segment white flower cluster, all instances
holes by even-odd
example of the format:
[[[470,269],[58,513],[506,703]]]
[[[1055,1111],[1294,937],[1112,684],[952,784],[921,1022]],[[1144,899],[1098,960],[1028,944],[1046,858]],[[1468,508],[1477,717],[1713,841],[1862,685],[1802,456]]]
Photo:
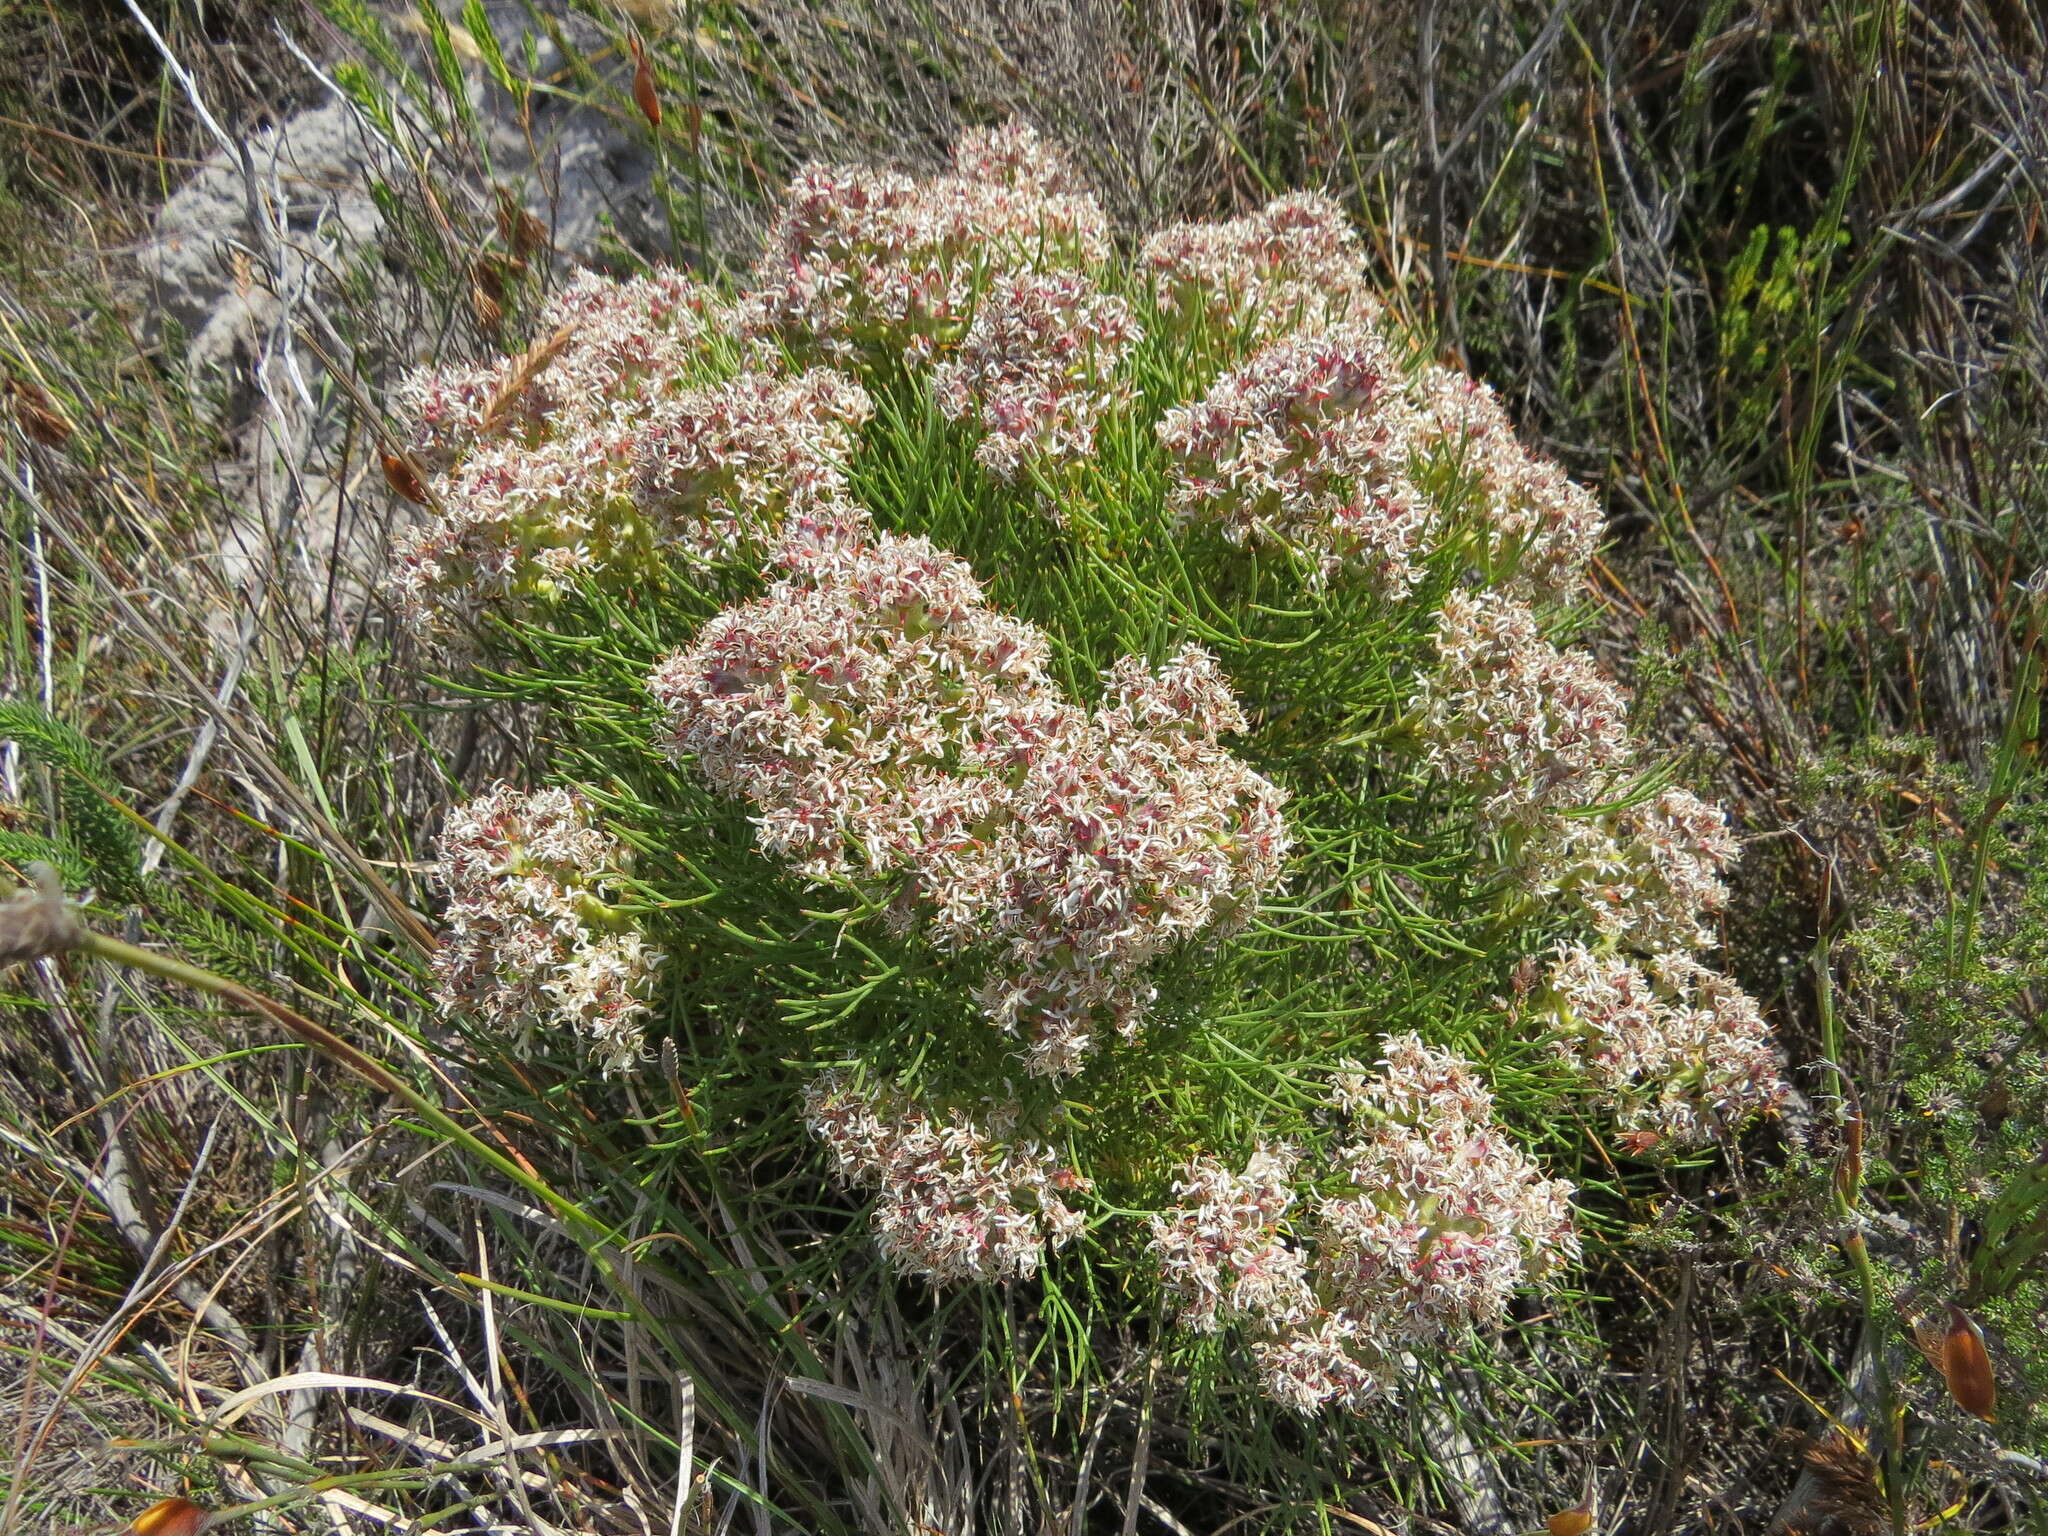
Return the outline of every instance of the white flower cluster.
[[[1013,1279],[1035,1274],[1047,1249],[1062,1246],[1082,1228],[1082,1217],[1060,1197],[1093,1187],[1039,1143],[999,1141],[1007,1114],[982,1127],[956,1111],[942,1121],[894,1095],[862,1092],[836,1072],[814,1082],[806,1092],[806,1124],[824,1143],[842,1179],[877,1190],[873,1220],[883,1254],[906,1271],[935,1281]]]
[[[1158,306],[1166,314],[1187,317],[1204,316],[1217,331],[1264,340],[1344,321],[1368,322],[1380,314],[1362,242],[1337,204],[1321,194],[1302,192],[1279,197],[1257,213],[1228,221],[1173,225],[1153,235],[1142,248],[1139,265],[1151,276]]]
[[[540,344],[493,367],[421,374],[401,391],[422,463],[440,469],[430,483],[431,517],[397,538],[391,587],[401,612],[414,627],[430,633],[477,614],[491,600],[548,594],[572,574],[624,580],[654,574],[670,549],[704,560],[729,559],[772,539],[790,506],[838,493],[855,430],[871,411],[866,394],[851,381],[818,369],[789,381],[752,373],[703,384],[707,341],[724,323],[722,309],[688,278],[668,271],[622,283],[583,273],[542,312]]]
[[[1142,334],[1124,299],[1101,292],[1083,271],[1012,274],[998,279],[983,298],[956,356],[934,369],[933,388],[940,411],[951,420],[976,420],[985,432],[975,457],[995,475],[1013,481],[1035,465],[1051,468],[1092,455],[1097,421],[1124,393],[1115,380],[1116,367]]]
[[[1344,571],[1364,575],[1383,596],[1404,596],[1418,578],[1417,558],[1456,538],[1502,590],[1541,599],[1574,586],[1596,548],[1604,521],[1591,494],[1519,441],[1491,389],[1451,370],[1433,366],[1411,380],[1376,325],[1352,323],[1299,331],[1272,342],[1241,367],[1218,378],[1204,398],[1166,413],[1157,430],[1173,459],[1169,499],[1183,518],[1217,521],[1234,543],[1281,543],[1312,556],[1324,580]],[[1456,476],[1462,488],[1450,494],[1422,488],[1433,469]]]
[[[1303,1317],[1316,1308],[1302,1251],[1286,1240],[1287,1218],[1297,1199],[1293,1180],[1300,1161],[1299,1149],[1284,1144],[1258,1147],[1241,1173],[1235,1173],[1213,1156],[1196,1157],[1173,1187],[1177,1207],[1151,1218],[1151,1247],[1176,1303],[1180,1322],[1200,1332],[1216,1333],[1229,1321]]]
[[[1414,426],[1404,373],[1378,329],[1368,324],[1353,324],[1287,336],[1263,349],[1243,367],[1219,378],[1203,399],[1174,408],[1161,417],[1157,433],[1173,459],[1168,504],[1185,520],[1216,521],[1233,543],[1282,543],[1310,555],[1323,579],[1347,569],[1364,573],[1384,596],[1404,595],[1419,575],[1413,561],[1432,537],[1439,514],[1408,472]]]
[[[855,448],[855,430],[872,415],[871,400],[857,382],[825,369],[812,369],[791,380],[748,372],[721,383],[683,391],[649,422],[636,452],[636,496],[651,525],[668,529],[683,553],[706,563],[732,559],[745,552],[766,553],[793,509],[811,509],[840,502],[846,493],[845,464]]]
[[[1544,638],[1534,613],[1522,600],[1498,593],[1456,591],[1440,611],[1436,639],[1439,664],[1412,701],[1427,743],[1428,761],[1449,779],[1480,788],[1482,825],[1508,839],[1515,871],[1531,891],[1544,895],[1568,893],[1601,933],[1621,947],[1646,953],[1672,947],[1704,947],[1713,941],[1706,921],[1726,904],[1727,891],[1719,876],[1737,852],[1723,811],[1676,787],[1628,805],[1640,757],[1627,723],[1627,695],[1584,653],[1561,650]]]
[[[1432,365],[1411,385],[1417,456],[1452,466],[1464,482],[1475,514],[1464,519],[1480,533],[1483,562],[1489,578],[1499,589],[1534,601],[1558,600],[1576,588],[1601,541],[1606,521],[1594,496],[1553,462],[1522,443],[1493,389],[1458,370]]]
[[[627,851],[618,840],[594,824],[582,799],[565,789],[524,792],[502,786],[450,811],[441,837],[437,879],[448,895],[447,925],[435,962],[434,996],[442,1009],[515,1030],[568,1026],[586,1037],[607,1074],[630,1066],[643,1054],[642,1028],[660,955],[647,947],[638,929],[608,903],[610,879],[627,865]]]
[[[1354,1191],[1319,1204],[1319,1269],[1336,1301],[1393,1341],[1414,1345],[1465,1323],[1498,1323],[1514,1290],[1543,1280],[1579,1256],[1567,1182],[1543,1178],[1536,1162],[1501,1135],[1492,1120],[1492,1096],[1469,1063],[1406,1034],[1386,1040],[1381,1071],[1369,1078],[1355,1072],[1339,1078],[1338,1105],[1356,1118],[1357,1136],[1339,1156]]]
[[[623,282],[581,270],[542,308],[537,327],[543,340],[530,352],[483,365],[422,370],[403,381],[397,392],[397,414],[412,425],[412,448],[430,468],[443,469],[490,441],[530,441],[547,436],[574,436],[610,416],[618,405],[657,394],[690,371],[699,347],[723,323],[724,308],[710,291],[680,272],[663,270]]]
[[[1708,970],[1687,953],[1714,943],[1710,921],[1729,898],[1722,874],[1738,852],[1723,810],[1678,787],[1629,803],[1639,757],[1626,723],[1626,695],[1583,654],[1562,651],[1543,638],[1532,609],[1512,595],[1453,592],[1438,618],[1438,665],[1414,702],[1434,765],[1455,781],[1480,787],[1482,822],[1505,839],[1515,872],[1532,893],[1573,899],[1599,935],[1604,952],[1570,948],[1552,975],[1551,995],[1563,1054],[1580,1065],[1620,1111],[1621,1145],[1640,1153],[1664,1141],[1692,1143],[1778,1101],[1785,1090],[1758,1005],[1730,979]],[[1651,957],[1647,974],[1621,953]]]
[[[928,363],[966,336],[981,290],[1001,276],[1091,267],[1109,253],[1108,221],[1093,199],[1074,189],[1073,177],[1028,126],[1015,122],[997,131],[967,134],[956,147],[954,174],[925,180],[858,167],[811,165],[799,171],[780,205],[738,313],[743,330],[831,359],[900,357],[916,366]]]
[[[1645,965],[1575,945],[1560,948],[1549,971],[1546,1004],[1558,1029],[1557,1050],[1588,1074],[1616,1108],[1624,1148],[1643,1153],[1667,1140],[1679,1145],[1701,1143],[1780,1101],[1786,1091],[1770,1032],[1755,1001],[1733,982],[1682,952],[1661,952]]]
[[[1020,119],[1014,117],[1001,125],[965,130],[955,144],[952,156],[955,174],[978,184],[1021,186],[1049,194],[1079,194],[1086,191],[1071,165],[1035,131]]]
[[[1573,891],[1600,933],[1619,945],[1640,953],[1711,948],[1717,940],[1707,923],[1725,907],[1730,892],[1721,877],[1739,852],[1724,810],[1674,786],[1641,803],[1624,808],[1610,818],[1611,830],[1592,854],[1592,866]]]
[[[1208,654],[1191,646],[1156,672],[1129,657],[1108,672],[1104,705],[1092,713],[1070,702],[1048,675],[1045,634],[988,608],[968,566],[923,540],[874,535],[858,521],[802,522],[781,555],[789,574],[759,600],[724,612],[654,672],[649,685],[674,720],[673,746],[715,786],[756,806],[759,844],[814,880],[865,883],[904,931],[919,927],[941,952],[990,955],[979,999],[993,1023],[1029,1032],[1029,1069],[1048,1076],[1075,1072],[1103,1024],[1134,1036],[1152,996],[1146,967],[1179,942],[1229,931],[1279,878],[1288,845],[1280,791],[1220,746],[1220,734],[1245,728],[1241,710]]]
[[[1584,654],[1562,651],[1545,639],[1528,604],[1498,592],[1455,590],[1440,610],[1436,638],[1438,666],[1414,702],[1427,739],[1428,762],[1452,781],[1480,788],[1483,814],[1495,826],[1528,825],[1551,813],[1597,805],[1618,795],[1635,763],[1635,745],[1628,728],[1626,694]]]
[[[1338,1076],[1333,1098],[1352,1124],[1327,1170],[1342,1186],[1296,1217],[1294,1181],[1300,1154],[1290,1147],[1260,1147],[1240,1175],[1211,1158],[1197,1158],[1175,1189],[1177,1207],[1152,1219],[1152,1250],[1185,1324],[1209,1332],[1232,1320],[1246,1326],[1267,1393],[1302,1414],[1334,1402],[1356,1407],[1387,1388],[1399,1353],[1464,1328],[1498,1322],[1512,1294],[1578,1257],[1567,1183],[1543,1178],[1536,1164],[1493,1127],[1491,1097],[1467,1062],[1407,1035],[1388,1038],[1379,1073],[1354,1068]]]

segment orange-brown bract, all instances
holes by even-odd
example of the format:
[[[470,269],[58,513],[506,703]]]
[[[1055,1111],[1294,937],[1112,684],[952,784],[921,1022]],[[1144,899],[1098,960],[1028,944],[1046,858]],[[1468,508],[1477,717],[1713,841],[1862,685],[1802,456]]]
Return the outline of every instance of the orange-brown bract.
[[[631,47],[635,65],[632,89],[636,105],[652,127],[659,128],[662,120],[662,111],[653,73],[639,39],[632,39]]]
[[[1991,1363],[1981,1334],[1973,1318],[1961,1308],[1950,1302],[1947,1307],[1948,1331],[1942,1343],[1939,1364],[1941,1372],[1954,1400],[1967,1412],[1987,1422],[1996,1420],[1996,1385]]]
[[[216,1522],[215,1514],[182,1497],[172,1496],[161,1500],[147,1508],[131,1522],[123,1536],[199,1536]]]

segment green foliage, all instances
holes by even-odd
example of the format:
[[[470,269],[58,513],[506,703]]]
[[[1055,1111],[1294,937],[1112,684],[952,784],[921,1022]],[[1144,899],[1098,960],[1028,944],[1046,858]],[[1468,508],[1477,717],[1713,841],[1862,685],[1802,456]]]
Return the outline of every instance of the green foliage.
[[[1963,952],[1968,889],[1951,831],[1933,816],[1918,817],[1887,839],[1895,878],[1889,900],[1873,908],[1853,944],[1862,988],[1883,1021],[1897,1028],[1895,1167],[1914,1170],[1911,1186],[1893,1191],[1925,1234],[1920,1254],[1899,1279],[1976,1311],[2003,1346],[2002,1356],[2020,1377],[2003,1396],[2015,1431],[2032,1443],[2045,1429],[2040,1405],[2048,1391],[2048,1356],[2039,1322],[2048,1301],[2041,1263],[2048,1233],[2048,1042],[2042,1038],[2037,993],[2048,956],[2048,786],[2033,778],[1985,834],[1991,840],[1992,899],[1976,945]],[[1943,796],[1942,810],[1964,821],[1987,806],[1983,794]]]
[[[31,833],[0,829],[0,860],[18,872],[26,872],[30,865],[40,862],[49,864],[67,889],[81,890],[96,883],[96,874],[90,860],[67,840]]]
[[[1778,409],[1782,367],[1799,353],[1798,344],[1804,335],[1825,333],[1834,323],[1850,294],[1833,269],[1850,242],[1847,231],[1823,229],[1803,235],[1791,228],[1758,226],[1725,271],[1723,293],[1716,315],[1721,374],[1717,383],[1737,405],[1732,430],[1744,441],[1758,436]]]
[[[81,733],[28,700],[0,700],[0,739],[14,741],[29,759],[47,768],[65,833],[60,844],[76,852],[58,861],[60,868],[88,866],[101,893],[116,901],[133,900],[139,891],[140,844],[132,815],[99,750]]]

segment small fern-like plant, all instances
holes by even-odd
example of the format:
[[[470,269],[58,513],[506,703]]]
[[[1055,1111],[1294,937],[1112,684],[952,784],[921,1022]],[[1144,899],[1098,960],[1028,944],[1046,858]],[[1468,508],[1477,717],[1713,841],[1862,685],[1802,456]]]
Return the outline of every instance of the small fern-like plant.
[[[35,862],[48,862],[72,889],[95,888],[112,902],[131,900],[138,894],[141,870],[140,842],[132,815],[101,751],[84,734],[29,700],[0,699],[0,741],[13,742],[28,762],[46,774],[53,804],[51,830],[46,834],[19,828],[0,828],[0,859],[20,870]]]

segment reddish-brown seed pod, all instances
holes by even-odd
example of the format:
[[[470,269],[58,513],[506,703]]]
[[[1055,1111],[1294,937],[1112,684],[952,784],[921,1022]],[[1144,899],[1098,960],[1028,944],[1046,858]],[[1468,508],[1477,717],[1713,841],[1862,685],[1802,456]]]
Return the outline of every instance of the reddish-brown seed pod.
[[[1954,1400],[1967,1412],[1987,1422],[1996,1421],[1996,1383],[1990,1359],[1980,1331],[1973,1318],[1959,1306],[1948,1303],[1948,1330],[1942,1342],[1939,1367]]]
[[[1853,1205],[1859,1196],[1863,1172],[1863,1154],[1864,1124],[1860,1111],[1853,1109],[1843,1128],[1844,1140],[1834,1173],[1834,1183],[1837,1192],[1846,1203]]]
[[[635,64],[632,88],[634,99],[640,111],[652,127],[659,128],[662,121],[662,109],[656,87],[655,78],[640,41],[636,38],[630,43]]]
[[[181,1497],[172,1496],[155,1503],[135,1518],[122,1536],[199,1536],[214,1523],[215,1514]]]
[[[382,469],[387,484],[399,496],[418,505],[428,505],[428,495],[417,470],[406,457],[385,451],[381,456]]]

